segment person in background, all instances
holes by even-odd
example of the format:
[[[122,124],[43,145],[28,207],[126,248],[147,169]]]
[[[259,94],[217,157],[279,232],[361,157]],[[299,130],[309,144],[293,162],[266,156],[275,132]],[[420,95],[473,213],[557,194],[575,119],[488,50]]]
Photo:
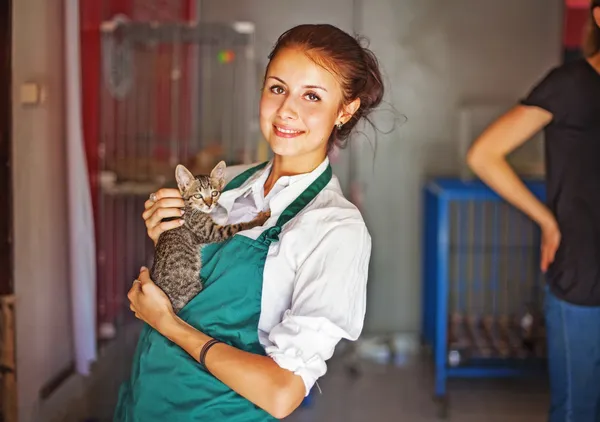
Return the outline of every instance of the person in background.
[[[552,68],[521,102],[490,125],[474,143],[467,154],[467,163],[478,177],[509,202],[532,218],[541,228],[541,270],[546,272],[545,318],[547,333],[551,402],[549,413],[549,422],[600,422],[600,0],[593,0],[590,10],[590,18],[584,50],[585,57]],[[546,204],[541,203],[525,186],[506,161],[506,156],[543,128],[545,135],[546,177]]]
[[[242,232],[225,242],[206,246],[202,251],[203,290],[176,315],[164,293],[150,279],[144,268],[128,293],[134,315],[147,323],[140,337],[129,381],[122,386],[114,420],[121,422],[184,422],[188,421],[259,422],[284,418],[296,409],[327,369],[327,362],[341,338],[356,340],[361,332],[365,315],[367,274],[371,252],[371,239],[359,210],[343,196],[338,180],[333,174],[327,155],[334,144],[343,145],[357,123],[381,102],[384,90],[376,56],[351,36],[332,25],[302,25],[285,32],[275,45],[266,71],[260,104],[260,128],[273,153],[273,160],[237,174],[221,194],[214,218],[220,225],[248,221],[262,211],[271,210],[271,218],[262,226]],[[178,190],[160,189],[146,203],[143,215],[149,236],[155,243],[162,232],[179,226],[180,220],[162,221],[168,217],[180,217],[184,204]]]

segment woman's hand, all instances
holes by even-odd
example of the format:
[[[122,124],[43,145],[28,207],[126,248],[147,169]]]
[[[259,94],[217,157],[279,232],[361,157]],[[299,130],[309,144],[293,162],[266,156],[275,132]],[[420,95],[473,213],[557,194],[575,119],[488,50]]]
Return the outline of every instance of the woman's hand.
[[[547,271],[551,263],[554,261],[556,252],[560,244],[561,239],[561,235],[557,221],[553,220],[541,227],[541,248],[540,267],[543,272]]]
[[[164,188],[151,195],[152,199],[148,199],[145,203],[145,210],[142,215],[146,225],[148,235],[156,245],[160,234],[168,230],[176,228],[183,224],[183,219],[179,218],[184,214],[182,209],[185,205],[179,190]],[[176,217],[176,219],[162,222],[163,219]]]
[[[175,315],[171,303],[166,295],[150,278],[148,269],[142,266],[138,279],[135,280],[127,295],[130,302],[130,308],[135,314],[136,318],[142,320],[161,333],[161,327],[164,323],[174,319]]]
[[[304,397],[305,387],[301,377],[281,367],[270,357],[243,351],[222,343],[213,347],[206,358],[205,363],[212,374],[239,394],[279,419],[286,417],[299,406]],[[211,338],[196,329],[176,316],[167,295],[150,279],[148,268],[142,267],[138,278],[133,284],[127,296],[130,301],[130,308],[137,318],[147,323],[162,335],[183,349],[193,358],[198,361],[202,348]]]

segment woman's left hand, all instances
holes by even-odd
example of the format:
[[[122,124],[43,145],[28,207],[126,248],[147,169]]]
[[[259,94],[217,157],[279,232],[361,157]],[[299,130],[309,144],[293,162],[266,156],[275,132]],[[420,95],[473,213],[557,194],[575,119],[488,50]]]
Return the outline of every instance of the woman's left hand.
[[[130,302],[130,308],[135,314],[136,318],[141,319],[155,329],[160,332],[160,327],[168,318],[174,318],[174,314],[172,306],[166,294],[150,279],[149,270],[143,266],[138,277],[133,284],[129,291],[127,296]]]

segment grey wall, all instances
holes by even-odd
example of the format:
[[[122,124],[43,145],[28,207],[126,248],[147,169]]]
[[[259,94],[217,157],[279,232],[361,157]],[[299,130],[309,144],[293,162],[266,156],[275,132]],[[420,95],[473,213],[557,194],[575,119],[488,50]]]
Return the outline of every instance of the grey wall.
[[[386,100],[408,119],[392,133],[378,135],[376,156],[364,140],[360,148],[359,177],[366,190],[364,215],[373,237],[373,248],[366,328],[367,332],[418,331],[420,322],[420,242],[421,216],[420,189],[426,175],[456,173],[458,169],[456,108],[462,102],[476,100],[514,102],[551,66],[559,62],[561,53],[562,0],[363,0],[362,12],[355,14],[352,0],[307,0],[300,2],[277,0],[200,0],[201,19],[207,21],[250,20],[257,25],[257,53],[264,66],[269,51],[279,34],[296,24],[310,22],[329,22],[351,32],[355,17],[362,34],[368,37],[383,67],[388,88]],[[393,114],[382,110],[374,119],[385,132],[394,124]],[[337,166],[344,181],[347,170],[347,159]]]
[[[50,420],[47,404],[38,400],[41,387],[62,371],[73,359],[68,281],[67,212],[63,96],[63,18],[62,1],[58,0],[13,1],[13,111],[14,249],[14,272],[17,301],[16,310],[16,336],[19,418],[21,422]],[[33,81],[42,85],[47,93],[47,101],[42,105],[35,107],[20,106],[19,90],[22,82]]]

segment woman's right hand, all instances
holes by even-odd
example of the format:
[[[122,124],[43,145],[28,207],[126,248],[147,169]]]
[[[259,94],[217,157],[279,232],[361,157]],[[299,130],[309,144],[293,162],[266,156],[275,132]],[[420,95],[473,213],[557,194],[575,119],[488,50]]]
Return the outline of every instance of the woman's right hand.
[[[142,215],[146,226],[148,235],[156,245],[160,234],[168,230],[179,227],[183,224],[183,219],[179,218],[183,215],[184,202],[179,190],[175,189],[164,188],[159,190],[155,193],[156,202],[149,198],[144,205],[145,209]],[[163,219],[176,217],[176,219],[168,221],[162,221]]]
[[[550,265],[554,260],[561,241],[561,233],[557,222],[553,219],[552,221],[541,226],[541,240],[540,263],[540,268],[543,272],[547,271]]]

